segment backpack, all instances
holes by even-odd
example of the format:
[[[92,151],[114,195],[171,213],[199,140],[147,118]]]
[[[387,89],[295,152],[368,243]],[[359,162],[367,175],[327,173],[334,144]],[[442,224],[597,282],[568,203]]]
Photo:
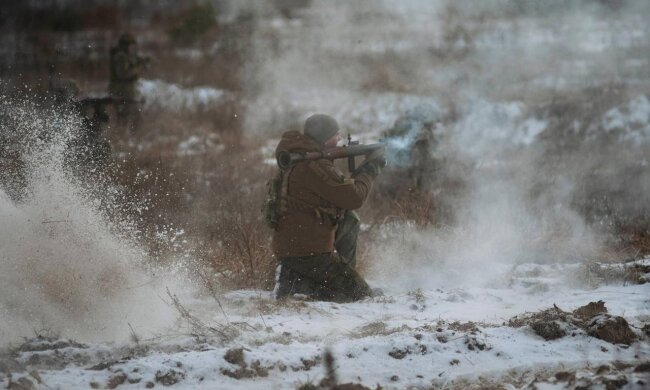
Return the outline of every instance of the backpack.
[[[266,184],[267,188],[267,196],[262,206],[261,211],[268,226],[273,229],[277,229],[278,223],[281,215],[282,189],[282,183],[284,175],[284,171],[282,169],[278,169],[274,177],[268,180]]]

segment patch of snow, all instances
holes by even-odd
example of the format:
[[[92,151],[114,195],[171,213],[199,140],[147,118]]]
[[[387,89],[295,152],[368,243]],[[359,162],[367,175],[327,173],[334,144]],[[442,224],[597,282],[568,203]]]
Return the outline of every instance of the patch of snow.
[[[165,82],[161,80],[140,80],[138,86],[139,93],[144,99],[144,109],[155,109],[168,110],[176,112],[194,112],[206,110],[213,106],[222,104],[228,98],[228,93],[222,90],[210,87],[204,87],[184,88],[176,84]]]
[[[638,146],[645,143],[650,142],[650,101],[647,96],[641,95],[621,106],[613,108],[604,114],[602,120],[602,127],[607,132],[611,132],[615,131],[620,132],[620,140]]]

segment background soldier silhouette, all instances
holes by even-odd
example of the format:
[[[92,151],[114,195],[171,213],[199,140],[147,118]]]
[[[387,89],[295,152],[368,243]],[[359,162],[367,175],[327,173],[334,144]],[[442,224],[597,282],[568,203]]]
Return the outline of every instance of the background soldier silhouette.
[[[122,127],[132,131],[137,127],[140,116],[141,105],[137,89],[137,83],[141,72],[148,62],[148,58],[142,57],[137,54],[137,50],[136,41],[133,35],[126,33],[120,36],[117,46],[112,48],[110,54],[110,77],[109,92],[114,102],[118,120],[118,124]]]

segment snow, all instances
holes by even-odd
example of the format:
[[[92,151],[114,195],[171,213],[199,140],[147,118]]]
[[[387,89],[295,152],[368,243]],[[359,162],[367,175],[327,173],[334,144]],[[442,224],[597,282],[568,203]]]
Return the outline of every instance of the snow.
[[[236,330],[237,336],[231,340],[197,334],[191,335],[180,325],[169,329],[167,334],[128,345],[102,344],[63,348],[54,351],[18,352],[16,360],[22,365],[34,360],[35,355],[67,357],[65,368],[44,367],[37,371],[44,383],[55,389],[84,387],[93,382],[103,385],[119,372],[126,373],[127,380],[120,388],[144,388],[146,383],[171,371],[180,379],[173,388],[266,389],[294,388],[303,383],[318,383],[325,374],[322,357],[326,350],[331,350],[340,383],[355,382],[373,388],[378,384],[387,388],[449,386],[461,380],[473,381],[491,379],[507,382],[515,377],[534,378],[534,374],[547,370],[580,370],[614,361],[635,363],[650,360],[650,345],[644,338],[629,346],[612,344],[581,333],[547,342],[527,327],[513,328],[504,325],[514,315],[540,310],[556,305],[564,310],[573,310],[591,301],[604,300],[611,315],[623,315],[633,327],[639,328],[650,319],[650,284],[634,285],[611,284],[592,289],[569,286],[563,278],[579,269],[580,264],[558,265],[521,264],[512,271],[511,286],[499,288],[476,287],[452,289],[403,290],[395,286],[384,286],[387,295],[347,304],[305,301],[297,299],[277,303],[268,292],[246,290],[232,291],[220,297],[227,319],[213,299],[194,295],[183,296],[182,301],[192,313],[203,313],[205,323],[227,325]],[[238,379],[228,376],[242,367],[224,360],[225,353],[231,348],[243,348],[245,367],[263,367],[260,371],[251,370],[251,377]],[[548,289],[531,289],[530,281],[550,285]],[[115,362],[107,367],[88,369],[100,362]],[[549,382],[538,388],[553,388],[558,384]],[[0,378],[4,385],[8,378]]]
[[[212,106],[220,104],[224,102],[228,95],[225,91],[206,86],[202,87],[187,88],[160,80],[152,80],[140,79],[138,86],[138,90],[140,94],[144,99],[144,105],[146,109],[162,109],[177,112],[187,111],[192,112],[200,111],[208,109]]]
[[[180,156],[193,156],[205,154],[209,152],[214,153],[223,151],[226,147],[221,143],[219,143],[218,136],[215,134],[209,134],[205,135],[192,135],[178,144],[177,153]]]
[[[647,96],[641,95],[618,107],[613,108],[604,114],[602,119],[603,127],[606,132],[621,131],[619,139],[638,146],[650,140],[650,101]]]

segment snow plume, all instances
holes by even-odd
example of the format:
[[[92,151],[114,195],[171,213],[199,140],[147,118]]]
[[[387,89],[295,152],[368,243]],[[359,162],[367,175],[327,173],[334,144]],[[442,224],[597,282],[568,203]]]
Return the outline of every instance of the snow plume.
[[[0,140],[6,148],[1,156],[3,173],[0,186],[0,344],[19,341],[20,336],[33,336],[37,333],[73,338],[80,341],[125,339],[130,333],[129,323],[141,336],[171,324],[174,318],[170,308],[161,299],[160,283],[145,267],[146,256],[143,249],[129,239],[130,232],[118,222],[111,222],[99,208],[101,200],[87,194],[66,168],[66,148],[80,130],[80,121],[75,113],[58,107],[46,108],[31,102],[0,96]],[[103,209],[112,206],[104,204]]]

